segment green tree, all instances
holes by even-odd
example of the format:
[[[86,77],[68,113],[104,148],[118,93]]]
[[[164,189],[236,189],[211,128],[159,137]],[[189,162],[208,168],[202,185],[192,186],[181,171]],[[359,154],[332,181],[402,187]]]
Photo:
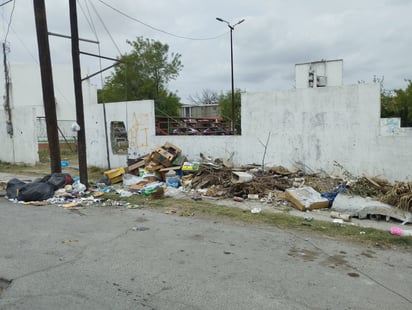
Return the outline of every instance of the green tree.
[[[132,47],[132,51],[128,54],[122,55],[119,59],[119,64],[115,67],[114,71],[105,81],[104,87],[98,91],[98,102],[111,102],[152,99],[155,101],[155,109],[157,115],[170,115],[174,116],[179,114],[180,102],[180,98],[174,93],[166,89],[169,82],[176,79],[183,66],[180,59],[182,55],[173,53],[169,54],[169,46],[158,41],[137,37],[136,41],[126,41]]]
[[[392,91],[387,91],[383,90],[381,93],[381,117],[399,117],[401,120],[401,127],[412,127],[412,80],[405,80],[408,84],[405,89],[396,89]]]
[[[394,98],[394,91],[390,90],[381,89],[381,117],[384,118],[396,117],[397,115],[395,103]]]
[[[225,94],[221,94],[219,98],[219,103],[218,107],[220,115],[222,116],[225,121],[231,124],[232,118],[232,94],[230,90]],[[236,134],[241,134],[241,90],[237,89],[235,92],[234,100],[235,110],[235,126]]]

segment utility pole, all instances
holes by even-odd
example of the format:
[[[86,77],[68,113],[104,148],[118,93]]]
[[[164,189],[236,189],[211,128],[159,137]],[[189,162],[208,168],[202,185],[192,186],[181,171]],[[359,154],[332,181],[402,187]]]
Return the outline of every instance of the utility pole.
[[[82,85],[80,61],[79,39],[77,15],[76,0],[69,0],[70,14],[71,36],[73,71],[73,76],[75,96],[76,106],[76,114],[77,122],[80,127],[78,134],[78,152],[79,168],[80,180],[84,185],[88,186],[87,160],[86,151],[86,143],[85,128],[84,113],[83,102]]]
[[[57,120],[53,80],[49,45],[47,23],[44,0],[33,0],[38,46],[40,66],[42,84],[43,100],[47,130],[48,144],[50,155],[51,173],[61,173],[61,162]]]
[[[217,17],[216,20],[227,24],[230,30],[230,44],[231,64],[231,114],[232,122],[231,127],[232,133],[234,136],[236,129],[235,122],[236,120],[235,115],[235,94],[234,83],[233,62],[233,40],[232,35],[233,37],[233,32],[236,26],[244,22],[245,20],[244,18],[233,25],[232,25],[227,21],[221,18]]]

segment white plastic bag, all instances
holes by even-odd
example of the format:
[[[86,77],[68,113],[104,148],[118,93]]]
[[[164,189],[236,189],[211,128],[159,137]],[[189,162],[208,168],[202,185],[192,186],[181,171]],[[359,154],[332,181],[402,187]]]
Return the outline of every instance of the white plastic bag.
[[[136,176],[131,174],[124,174],[123,177],[123,185],[126,186],[130,186],[138,183],[145,179],[143,179],[143,177]]]

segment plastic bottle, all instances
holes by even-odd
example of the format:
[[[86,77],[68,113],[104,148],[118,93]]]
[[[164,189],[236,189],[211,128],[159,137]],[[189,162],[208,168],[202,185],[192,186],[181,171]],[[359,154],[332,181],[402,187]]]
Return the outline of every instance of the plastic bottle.
[[[172,187],[177,188],[180,186],[180,180],[179,176],[177,176],[175,171],[173,170],[171,170],[167,172],[165,176],[166,176],[166,183],[167,185]]]

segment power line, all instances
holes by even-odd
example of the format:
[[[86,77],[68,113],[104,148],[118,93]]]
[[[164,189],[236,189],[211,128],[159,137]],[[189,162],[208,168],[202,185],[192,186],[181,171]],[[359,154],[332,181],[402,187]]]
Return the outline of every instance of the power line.
[[[99,41],[93,22],[88,5],[87,4],[87,0],[85,3],[88,15],[86,13],[84,9],[79,0],[77,0],[78,5],[79,5],[84,16],[88,24],[96,39],[96,41]]]
[[[0,7],[13,1],[14,0],[9,0],[5,2],[0,4]]]
[[[11,30],[16,37],[17,39],[26,51],[28,55],[32,56],[31,57],[38,66],[40,66],[39,59],[33,54],[32,49],[28,48],[28,47],[25,42],[21,39],[18,33],[14,30],[13,26],[10,26]],[[71,104],[71,100],[68,99],[65,95],[63,91],[56,85],[55,88],[56,90],[64,100],[66,103],[67,104]]]
[[[201,38],[190,37],[178,35],[168,32],[159,28],[153,26],[142,21],[127,14],[108,4],[102,0],[98,0],[99,2],[113,10],[122,15],[149,28],[156,31],[172,36],[178,38],[182,39],[200,41],[213,40],[221,37],[226,34],[226,32],[219,35],[213,37]]]
[[[13,15],[15,9],[15,5],[16,1],[13,1],[13,5],[9,20],[7,29],[6,34],[4,40],[4,42],[6,42],[10,29],[11,24]],[[6,2],[1,5],[3,5],[8,3],[11,1],[7,2]]]
[[[102,103],[103,110],[105,139],[106,153],[106,157],[108,165],[108,169],[112,168],[111,167],[109,148],[109,142],[107,124],[107,120],[106,105],[104,97],[103,100],[103,105]],[[85,1],[85,3],[88,15],[90,20],[89,25],[91,29],[94,33],[96,39],[99,43],[97,44],[98,48],[98,53],[101,57],[101,52],[99,38],[96,29],[94,25],[93,17],[92,16],[89,8],[88,1]],[[102,59],[103,58],[99,57],[99,58],[100,80],[102,89],[104,86],[104,81],[102,71]],[[86,16],[85,12],[83,12],[85,15]]]
[[[95,13],[103,26],[110,38],[112,42],[116,48],[120,56],[122,54],[118,46],[112,36],[110,32],[106,26],[103,20],[96,9],[93,3],[91,1],[90,4],[92,7]]]

